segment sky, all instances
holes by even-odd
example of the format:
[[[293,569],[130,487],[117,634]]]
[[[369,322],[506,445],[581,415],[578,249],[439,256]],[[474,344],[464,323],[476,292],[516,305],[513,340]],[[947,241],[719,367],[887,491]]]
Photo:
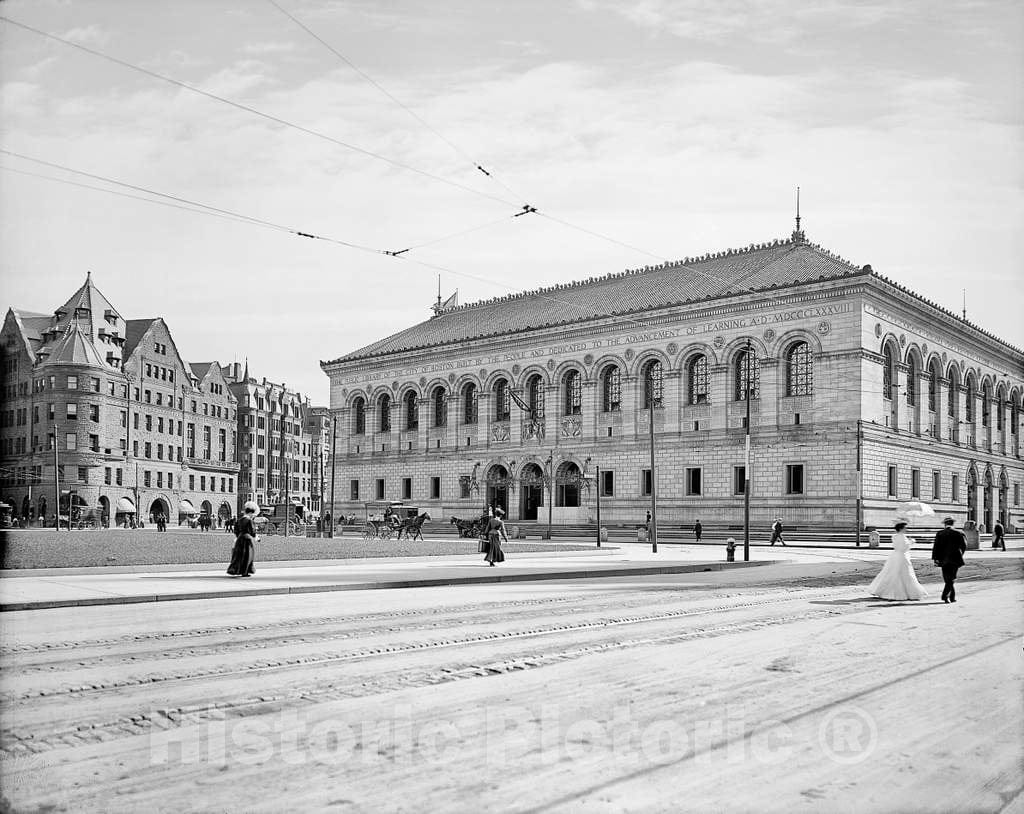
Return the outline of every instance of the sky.
[[[1024,347],[1024,202],[1022,152],[1024,3],[1003,1],[587,0],[406,1],[272,0],[3,0],[0,16],[143,69],[147,74],[0,20],[0,149],[264,221],[264,225],[125,197],[149,195],[0,153],[0,306],[50,313],[80,285],[87,273],[126,318],[164,317],[186,361],[249,361],[250,370],[327,404],[328,382],[319,365],[428,318],[439,288],[462,303],[788,236],[793,228],[795,188],[800,185],[802,226],[811,240],[959,314],[966,298],[968,318],[1018,348]],[[159,74],[226,101],[202,95],[150,75]],[[121,196],[53,180],[121,191]],[[513,218],[527,204],[539,211]],[[289,229],[332,239],[297,237]]]

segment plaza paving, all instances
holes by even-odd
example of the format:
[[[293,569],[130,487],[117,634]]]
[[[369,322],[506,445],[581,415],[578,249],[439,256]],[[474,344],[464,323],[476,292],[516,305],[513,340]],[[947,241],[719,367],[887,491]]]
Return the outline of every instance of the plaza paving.
[[[199,599],[194,601],[61,608],[0,614],[2,638],[0,761],[10,809],[88,812],[187,811],[859,811],[1020,811],[1023,783],[1020,552],[970,552],[955,606],[938,603],[939,577],[930,562],[914,559],[931,598],[918,603],[887,603],[864,592],[886,552],[807,552],[757,551],[779,562],[738,569],[520,582]],[[647,566],[656,556],[637,550],[536,558],[519,566],[549,575],[558,567]],[[439,562],[350,564],[339,568],[485,570],[478,561]],[[699,552],[672,552],[681,565],[697,565]],[[279,568],[273,579],[299,578],[304,568]]]

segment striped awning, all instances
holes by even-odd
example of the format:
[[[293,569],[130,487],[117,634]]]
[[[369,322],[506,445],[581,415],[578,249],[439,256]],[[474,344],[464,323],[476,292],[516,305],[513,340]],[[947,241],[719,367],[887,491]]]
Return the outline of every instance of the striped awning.
[[[135,513],[136,511],[134,504],[128,497],[122,497],[117,500],[116,508],[117,512],[126,513]]]
[[[196,514],[198,513],[193,504],[187,499],[182,499],[180,502],[180,512],[186,514]]]

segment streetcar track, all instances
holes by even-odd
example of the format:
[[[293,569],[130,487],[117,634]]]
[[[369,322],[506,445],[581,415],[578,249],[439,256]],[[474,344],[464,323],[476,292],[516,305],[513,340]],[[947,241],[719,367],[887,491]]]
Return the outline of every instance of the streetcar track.
[[[150,684],[163,684],[212,678],[228,678],[277,670],[287,670],[369,658],[511,640],[666,621],[674,619],[734,611],[742,611],[763,606],[798,601],[808,601],[834,595],[834,591],[818,591],[795,596],[791,593],[759,600],[669,611],[616,618],[603,618],[582,622],[558,624],[505,632],[490,632],[462,637],[449,637],[444,639],[357,649],[353,651],[295,658],[247,665],[239,668],[198,670],[184,676],[158,674],[94,685],[55,689],[44,689],[18,695],[0,696],[6,704],[65,696],[85,696],[110,690],[117,690]]]

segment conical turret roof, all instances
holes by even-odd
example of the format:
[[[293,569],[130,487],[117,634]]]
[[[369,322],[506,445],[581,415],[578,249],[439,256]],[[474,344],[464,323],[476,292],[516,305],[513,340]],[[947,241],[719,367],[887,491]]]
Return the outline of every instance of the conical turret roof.
[[[64,364],[93,367],[109,370],[109,366],[105,362],[78,320],[73,319],[68,325],[63,334],[51,348],[47,357],[44,361],[44,365]]]

